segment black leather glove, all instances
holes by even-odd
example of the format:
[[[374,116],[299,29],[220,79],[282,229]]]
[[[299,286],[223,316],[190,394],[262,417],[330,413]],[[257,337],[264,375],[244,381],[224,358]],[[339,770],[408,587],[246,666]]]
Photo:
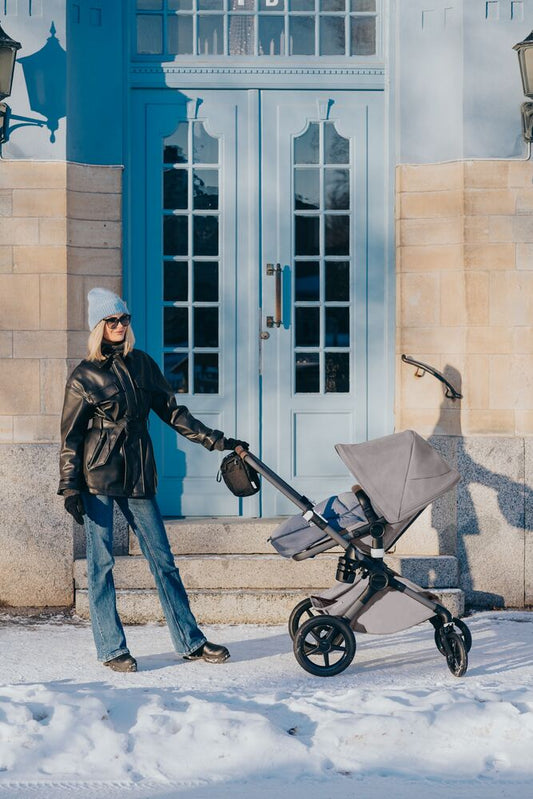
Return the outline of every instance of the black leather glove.
[[[235,450],[236,446],[240,446],[246,450],[250,449],[249,448],[249,444],[244,441],[232,438],[228,438],[224,437],[224,450]]]
[[[66,496],[64,500],[64,505],[65,509],[74,519],[78,524],[83,525],[83,516],[85,512],[81,495],[77,493]]]

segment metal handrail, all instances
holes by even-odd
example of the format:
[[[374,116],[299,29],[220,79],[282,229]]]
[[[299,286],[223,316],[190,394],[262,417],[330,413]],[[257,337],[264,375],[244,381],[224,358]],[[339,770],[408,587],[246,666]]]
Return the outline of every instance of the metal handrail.
[[[446,387],[445,396],[453,400],[458,399],[462,399],[463,395],[457,391],[454,387],[440,371],[429,365],[416,360],[410,356],[403,354],[402,353],[401,358],[403,362],[410,364],[416,367],[415,375],[421,378],[426,371],[443,383]]]

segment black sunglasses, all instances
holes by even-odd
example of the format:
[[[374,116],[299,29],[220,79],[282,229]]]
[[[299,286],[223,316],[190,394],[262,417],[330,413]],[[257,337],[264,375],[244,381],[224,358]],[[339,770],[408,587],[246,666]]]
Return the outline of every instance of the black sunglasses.
[[[109,317],[104,320],[108,326],[112,329],[116,329],[119,323],[124,327],[129,326],[131,319],[131,315],[128,314],[124,314],[119,317]]]

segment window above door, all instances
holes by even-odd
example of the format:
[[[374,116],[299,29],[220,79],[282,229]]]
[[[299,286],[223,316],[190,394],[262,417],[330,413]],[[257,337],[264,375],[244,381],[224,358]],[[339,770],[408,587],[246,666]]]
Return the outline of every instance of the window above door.
[[[135,58],[174,61],[182,56],[202,58],[244,57],[278,61],[285,58],[293,61],[314,58],[346,62],[355,60],[359,63],[373,61],[381,55],[381,0],[136,0],[136,41],[134,49]]]

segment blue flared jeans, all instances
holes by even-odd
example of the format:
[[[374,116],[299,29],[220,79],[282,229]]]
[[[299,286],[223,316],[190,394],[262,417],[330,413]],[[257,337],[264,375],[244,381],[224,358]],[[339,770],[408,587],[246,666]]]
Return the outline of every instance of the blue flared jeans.
[[[114,557],[112,553],[113,535],[113,503],[116,502],[139,541],[140,547],[149,564],[158,592],[173,644],[177,652],[183,655],[191,653],[200,647],[206,640],[199,628],[191,611],[187,595],[173,557],[159,508],[155,498],[132,498],[95,495],[84,492],[83,499],[85,510],[84,523],[87,541],[87,570],[89,603],[92,628],[98,659],[105,662],[129,652],[123,627],[117,611],[115,586],[113,576]]]

